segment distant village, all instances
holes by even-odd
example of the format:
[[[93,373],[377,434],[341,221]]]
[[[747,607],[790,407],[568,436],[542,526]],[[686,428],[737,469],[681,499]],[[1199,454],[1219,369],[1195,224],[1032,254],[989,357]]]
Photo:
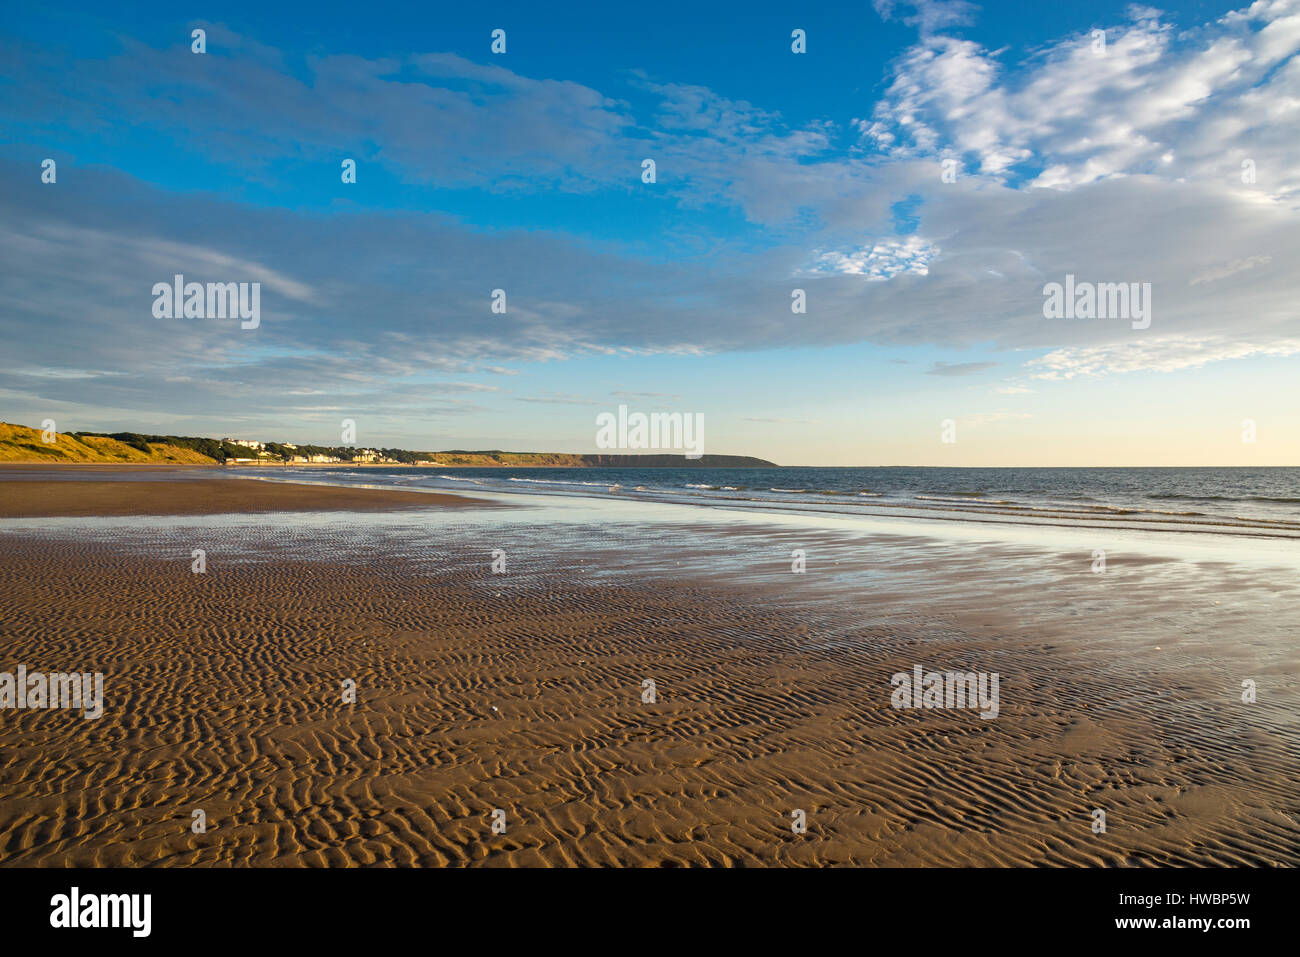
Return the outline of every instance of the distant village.
[[[345,458],[337,455],[320,453],[300,454],[298,445],[291,443],[271,443],[227,437],[223,437],[220,441],[225,444],[243,447],[258,454],[252,457],[227,457],[224,463],[228,465],[283,464],[332,464],[345,462],[351,464],[407,464],[436,466],[442,464],[435,461],[419,460],[412,462],[403,462],[375,449],[358,449],[349,457]]]

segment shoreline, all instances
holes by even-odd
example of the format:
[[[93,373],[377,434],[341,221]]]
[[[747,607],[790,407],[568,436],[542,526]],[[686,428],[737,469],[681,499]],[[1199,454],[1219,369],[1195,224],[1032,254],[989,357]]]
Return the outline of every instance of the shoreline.
[[[872,503],[847,507],[815,502],[792,502],[610,494],[574,488],[537,490],[528,485],[496,487],[472,479],[473,485],[433,484],[412,485],[320,480],[317,475],[213,474],[212,467],[187,465],[99,464],[68,464],[57,469],[0,467],[0,519],[88,519],[142,516],[258,515],[279,512],[379,512],[397,509],[460,508],[553,511],[556,503],[569,502],[612,515],[662,507],[702,513],[690,523],[709,524],[728,514],[737,521],[855,526],[891,534],[942,538],[978,536],[1002,541],[1058,538],[1129,544],[1145,536],[1144,550],[1154,542],[1167,540],[1170,555],[1217,549],[1239,555],[1256,542],[1261,556],[1300,538],[1300,530],[1269,519],[1222,521],[1174,521],[1136,516],[1060,516],[1049,513],[1030,515],[982,509],[949,509],[933,504]]]

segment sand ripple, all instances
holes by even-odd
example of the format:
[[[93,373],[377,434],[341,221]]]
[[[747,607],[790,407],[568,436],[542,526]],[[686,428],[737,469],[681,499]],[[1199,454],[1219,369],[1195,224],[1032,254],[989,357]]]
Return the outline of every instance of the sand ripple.
[[[599,583],[562,565],[517,578],[489,575],[486,558],[454,554],[434,569],[399,557],[349,565],[300,560],[285,550],[191,575],[188,560],[133,555],[101,545],[8,536],[0,550],[0,666],[105,672],[108,711],[98,722],[67,712],[0,712],[0,862],[13,865],[978,865],[1220,865],[1300,863],[1300,826],[1294,789],[1300,758],[1282,712],[1226,707],[1223,675],[1194,671],[1127,683],[1052,641],[1005,629],[977,636],[935,607],[887,627],[826,603],[795,604],[768,588],[675,582]],[[1000,672],[1003,716],[983,722],[972,712],[896,711],[888,706],[888,675],[919,661]],[[1091,834],[1089,810],[1106,809],[1108,834]],[[340,702],[340,682],[350,678],[360,687],[356,705]],[[791,834],[790,812],[807,811],[809,833]],[[191,811],[207,812],[207,834],[190,833]],[[645,677],[657,684],[657,703],[639,699]],[[492,834],[491,813],[506,810],[506,833]],[[1141,663],[1127,662],[1125,675],[1141,678]]]

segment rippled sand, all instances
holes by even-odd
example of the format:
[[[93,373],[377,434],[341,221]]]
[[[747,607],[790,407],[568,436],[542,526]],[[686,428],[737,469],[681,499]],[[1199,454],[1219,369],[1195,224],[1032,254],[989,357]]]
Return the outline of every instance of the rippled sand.
[[[108,710],[97,722],[69,712],[0,711],[0,863],[20,865],[1108,865],[1300,864],[1294,648],[1265,660],[1228,636],[1226,657],[1213,649],[1214,635],[1184,635],[1176,655],[1123,640],[1124,618],[1069,591],[988,577],[963,590],[983,549],[965,571],[947,566],[919,539],[914,558],[931,589],[909,595],[825,582],[802,595],[768,582],[648,574],[597,577],[625,552],[566,550],[553,530],[534,529],[540,550],[525,573],[492,574],[484,544],[447,535],[433,561],[381,542],[361,555],[349,551],[341,524],[337,540],[322,532],[312,556],[266,532],[250,543],[232,529],[210,531],[209,571],[193,575],[185,549],[107,544],[29,533],[0,536],[0,669],[104,671]],[[894,711],[888,676],[914,665],[999,672],[1002,714],[987,722],[972,711]],[[1163,616],[1190,598],[1163,587],[1146,596],[1113,579],[1129,615]],[[1292,592],[1260,591],[1240,580],[1254,610],[1223,619],[1260,634],[1271,594],[1293,607]],[[1261,704],[1239,702],[1242,673],[1260,678]],[[1106,810],[1107,833],[1093,834],[1091,809]],[[192,810],[207,813],[207,834],[191,833]],[[344,679],[358,682],[357,703],[340,701]],[[791,833],[793,810],[807,812],[807,834]],[[655,680],[658,701],[641,702],[645,678]],[[505,833],[492,833],[493,810],[505,811]],[[1104,587],[1083,575],[1079,589]],[[237,543],[240,560],[221,559]]]

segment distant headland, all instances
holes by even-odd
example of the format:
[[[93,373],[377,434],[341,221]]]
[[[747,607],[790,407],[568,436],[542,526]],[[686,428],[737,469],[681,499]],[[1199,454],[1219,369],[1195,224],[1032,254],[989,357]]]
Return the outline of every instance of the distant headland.
[[[708,454],[693,459],[679,453],[609,454],[485,451],[416,451],[392,448],[369,448],[269,442],[239,439],[129,433],[59,432],[0,422],[0,464],[141,464],[271,466],[294,465],[335,465],[465,467],[670,468],[774,468],[777,464],[752,456]]]

